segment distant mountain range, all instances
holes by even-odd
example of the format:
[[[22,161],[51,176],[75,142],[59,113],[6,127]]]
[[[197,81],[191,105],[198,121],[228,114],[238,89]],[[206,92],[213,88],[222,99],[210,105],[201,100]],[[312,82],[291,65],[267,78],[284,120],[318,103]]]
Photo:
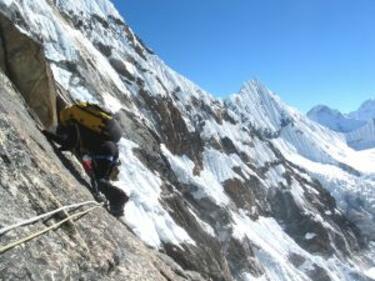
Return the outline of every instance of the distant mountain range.
[[[328,128],[337,132],[345,134],[348,145],[357,150],[362,150],[375,147],[375,99],[369,99],[360,106],[358,110],[345,114],[337,110],[324,105],[318,105],[311,109],[307,114],[309,118]]]

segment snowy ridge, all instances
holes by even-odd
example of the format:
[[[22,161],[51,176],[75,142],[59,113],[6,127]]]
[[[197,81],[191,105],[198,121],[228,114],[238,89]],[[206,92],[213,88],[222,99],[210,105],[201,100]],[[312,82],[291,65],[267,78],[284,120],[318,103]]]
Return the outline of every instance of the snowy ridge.
[[[212,280],[258,280],[287,281],[314,280],[318,272],[323,280],[364,280],[363,267],[374,266],[360,250],[352,228],[345,226],[343,214],[357,218],[356,222],[371,241],[375,239],[372,235],[375,210],[375,186],[373,162],[374,154],[358,153],[347,147],[344,137],[317,124],[287,105],[258,81],[247,82],[241,91],[224,102],[217,100],[193,83],[169,68],[138,39],[108,0],[62,0],[58,1],[30,0],[8,1],[0,0],[4,12],[18,23],[23,31],[42,43],[56,80],[71,98],[97,102],[119,112],[124,119],[126,133],[120,144],[122,166],[118,185],[130,195],[123,220],[146,244],[159,249],[163,249],[189,269],[199,270]],[[323,188],[330,190],[338,202],[337,208]],[[304,219],[306,227],[293,228],[299,219]],[[363,201],[362,206],[355,205],[357,198]],[[316,177],[322,182],[322,187],[315,182]]]
[[[60,0],[56,0],[55,5],[60,9],[68,12],[73,13],[82,17],[89,17],[93,15],[96,15],[103,18],[110,16],[117,19],[121,21],[122,18],[112,3],[112,2],[104,0],[89,1]]]

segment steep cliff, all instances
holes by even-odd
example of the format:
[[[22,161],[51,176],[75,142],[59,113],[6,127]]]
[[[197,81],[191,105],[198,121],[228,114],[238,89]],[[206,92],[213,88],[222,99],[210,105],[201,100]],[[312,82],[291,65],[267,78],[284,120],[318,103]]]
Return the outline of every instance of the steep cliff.
[[[361,189],[350,189],[355,180],[370,190],[374,187],[374,170],[366,168],[373,155],[364,155],[360,166],[352,160],[358,155],[348,148],[341,137],[316,125],[288,107],[258,82],[247,83],[241,92],[225,102],[218,100],[169,68],[134,34],[108,0],[55,0],[0,0],[4,21],[35,50],[39,63],[35,64],[28,53],[21,49],[25,68],[30,67],[42,76],[46,90],[37,95],[39,102],[48,102],[41,108],[60,108],[62,104],[78,99],[96,102],[116,113],[125,133],[119,144],[122,163],[120,178],[115,184],[131,195],[123,218],[116,220],[101,208],[42,237],[0,255],[0,277],[6,280],[142,280],[292,280],[371,280],[364,272],[374,266],[371,257],[373,226],[367,223],[373,219],[373,193],[369,192],[363,206],[355,203],[353,208],[346,208],[344,197],[352,201]],[[30,87],[22,88],[32,76],[30,69],[16,79],[7,66],[14,61],[5,47],[17,43],[2,30],[1,41],[3,46],[0,57],[6,77],[2,72],[1,119],[1,172],[0,191],[1,225],[8,225],[20,219],[39,214],[63,205],[92,200],[79,164],[70,154],[60,155],[50,146],[35,126],[50,119],[29,99]],[[1,246],[43,225],[38,224],[7,233],[0,237]],[[347,213],[358,206],[357,214],[362,215],[360,223],[355,223]],[[323,168],[339,171],[340,182]]]

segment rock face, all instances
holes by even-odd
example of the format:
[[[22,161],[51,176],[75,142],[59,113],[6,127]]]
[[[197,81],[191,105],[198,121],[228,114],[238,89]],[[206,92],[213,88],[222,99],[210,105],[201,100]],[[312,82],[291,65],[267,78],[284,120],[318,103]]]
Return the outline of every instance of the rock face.
[[[71,221],[60,228],[24,245],[8,251],[0,255],[0,280],[164,280],[202,280],[198,274],[185,272],[174,262],[161,254],[147,248],[130,232],[128,228],[108,214],[102,207],[76,221]],[[12,84],[3,73],[0,73],[0,159],[1,168],[0,183],[1,225],[10,224],[17,218],[25,218],[46,212],[71,203],[92,200],[90,192],[73,176],[70,169],[77,169],[76,174],[80,174],[79,166],[75,165],[65,167],[57,156],[51,146],[36,127],[21,94],[16,91]],[[38,224],[17,229],[1,236],[0,240],[3,245],[30,234],[64,217],[66,213],[60,216]],[[83,174],[81,180],[85,180]]]
[[[144,45],[107,0],[62,0],[58,1],[32,0],[0,1],[0,7],[3,12],[0,55],[1,75],[0,94],[0,223],[3,227],[23,218],[34,216],[67,204],[92,200],[85,177],[79,164],[69,153],[63,155],[52,148],[36,128],[34,113],[46,124],[52,120],[46,112],[54,111],[56,96],[58,104],[78,99],[95,102],[115,112],[125,133],[119,144],[122,167],[117,185],[131,195],[123,218],[116,220],[103,209],[99,209],[50,233],[0,255],[0,278],[6,280],[187,280],[243,281],[254,280],[290,281],[370,280],[363,271],[375,265],[370,255],[374,239],[372,235],[374,170],[367,170],[352,159],[360,157],[349,149],[341,137],[323,129],[288,107],[258,82],[247,83],[241,93],[221,102],[169,68],[149,49]],[[52,219],[12,231],[0,237],[0,245],[4,245],[67,215],[61,214]],[[31,82],[49,91],[35,92],[38,104],[23,87]],[[8,51],[12,49],[25,63],[10,71],[13,60]],[[30,66],[43,77],[42,85],[27,70]],[[356,209],[356,222],[349,214]]]
[[[45,58],[42,46],[19,31],[5,16],[0,14],[0,35],[1,39],[0,54],[0,65],[5,73],[11,78],[13,82],[22,94],[32,109],[37,115],[46,127],[55,126],[57,121],[56,114],[56,93],[55,84],[50,67]]]

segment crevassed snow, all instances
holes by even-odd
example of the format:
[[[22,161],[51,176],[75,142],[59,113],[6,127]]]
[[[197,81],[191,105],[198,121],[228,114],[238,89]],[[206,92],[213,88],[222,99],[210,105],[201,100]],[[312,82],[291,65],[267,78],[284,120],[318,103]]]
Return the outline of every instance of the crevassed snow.
[[[303,157],[300,155],[289,151],[288,155],[289,160],[306,169],[307,169],[312,177],[318,179],[327,190],[335,197],[338,207],[351,219],[360,227],[364,234],[374,238],[374,233],[375,225],[374,221],[375,217],[375,175],[371,173],[365,173],[361,176],[353,175],[334,165],[324,164],[312,161]],[[355,168],[367,169],[372,170],[371,157],[365,153],[358,153],[356,161],[353,158],[353,164],[358,163],[360,164]]]
[[[328,260],[322,257],[312,255],[303,249],[290,237],[285,233],[280,225],[272,218],[259,217],[258,221],[254,221],[247,217],[243,211],[236,213],[232,211],[233,227],[233,237],[240,240],[246,237],[252,241],[256,246],[255,254],[265,270],[267,280],[298,281],[309,281],[312,279],[308,276],[308,272],[316,265],[324,269],[331,280],[338,281],[353,281],[352,273],[360,270],[357,268],[351,268],[335,257],[329,258]],[[297,270],[289,259],[292,254],[296,254],[304,258],[305,262]]]
[[[120,160],[125,164],[121,166],[119,181],[114,184],[125,190],[130,197],[125,209],[125,221],[142,240],[149,245],[157,248],[161,246],[163,242],[178,245],[184,243],[196,244],[189,236],[184,229],[177,225],[168,213],[159,202],[161,190],[160,186],[162,182],[160,178],[149,170],[134,154],[132,150],[138,146],[136,144],[123,138],[119,141],[120,155]]]

